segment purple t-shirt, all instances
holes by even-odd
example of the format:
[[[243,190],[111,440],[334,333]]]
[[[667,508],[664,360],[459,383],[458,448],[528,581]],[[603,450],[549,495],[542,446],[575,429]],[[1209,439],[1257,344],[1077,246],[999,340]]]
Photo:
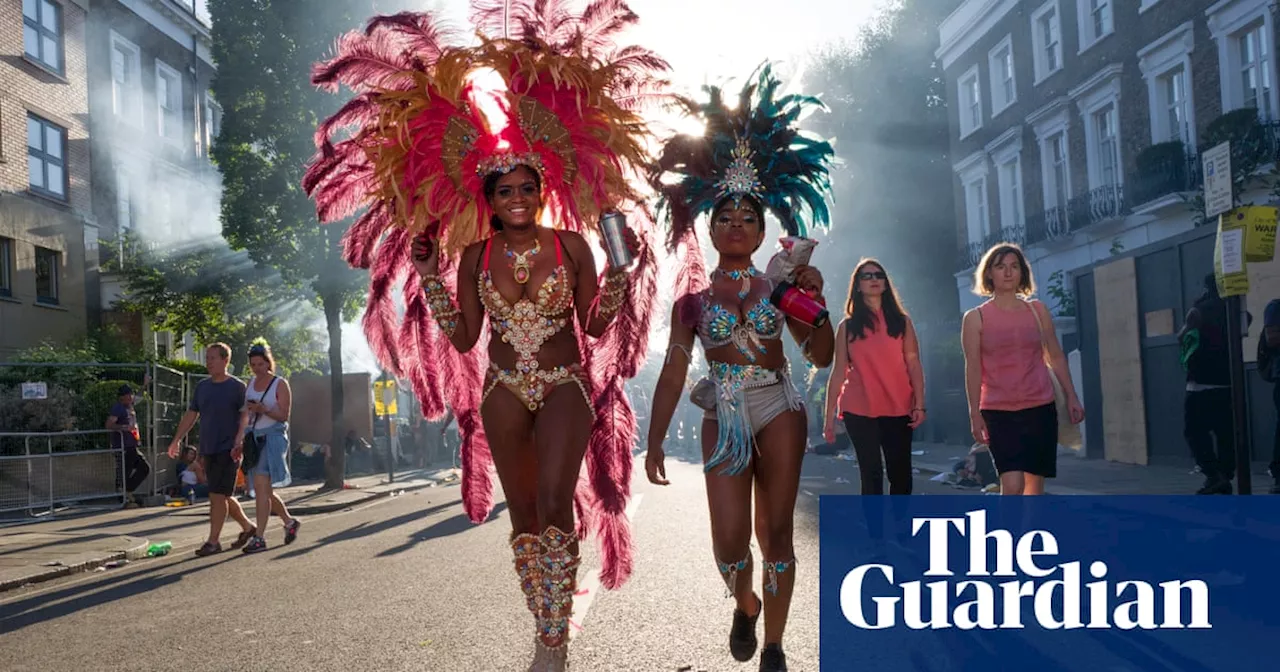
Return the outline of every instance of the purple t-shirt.
[[[117,424],[127,426],[135,425],[136,415],[133,409],[120,402],[116,402],[110,411],[109,415],[115,418]],[[124,430],[122,431],[112,431],[111,436],[111,447],[116,450],[122,447],[121,442],[123,438],[123,448],[137,448],[138,440],[134,435],[132,430]]]
[[[200,437],[199,452],[206,455],[232,451],[239,426],[241,414],[246,404],[246,386],[244,382],[234,377],[230,377],[219,383],[207,378],[200,382],[196,388],[188,410],[200,413]]]

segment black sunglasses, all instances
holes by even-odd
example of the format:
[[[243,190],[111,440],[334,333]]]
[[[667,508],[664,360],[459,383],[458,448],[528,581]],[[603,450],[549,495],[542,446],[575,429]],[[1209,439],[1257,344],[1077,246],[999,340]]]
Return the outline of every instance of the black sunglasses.
[[[887,274],[882,271],[867,271],[859,274],[859,279],[864,280],[878,279],[883,280],[887,280]]]

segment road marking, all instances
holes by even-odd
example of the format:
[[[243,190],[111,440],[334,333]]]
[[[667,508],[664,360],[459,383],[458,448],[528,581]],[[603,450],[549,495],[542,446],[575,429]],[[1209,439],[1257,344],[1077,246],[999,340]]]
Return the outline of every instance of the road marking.
[[[808,490],[804,490],[803,493],[811,497],[815,497],[814,493]]]
[[[577,633],[582,631],[586,616],[596,597],[602,591],[602,584],[600,580],[600,568],[594,568],[585,574],[579,582],[578,589],[575,594],[573,610],[569,618],[570,630],[570,638],[574,637]],[[644,495],[639,493],[632,498],[625,512],[628,521],[634,523],[636,513]]]

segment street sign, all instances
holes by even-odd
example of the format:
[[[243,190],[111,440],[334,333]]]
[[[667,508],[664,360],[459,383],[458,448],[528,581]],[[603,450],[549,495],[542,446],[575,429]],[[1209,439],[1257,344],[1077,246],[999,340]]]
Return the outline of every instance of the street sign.
[[[47,383],[43,382],[26,382],[21,384],[22,400],[42,400],[47,399]]]
[[[1244,218],[1224,214],[1219,217],[1219,224],[1214,253],[1214,269],[1220,295],[1225,297],[1242,295],[1248,293],[1249,285],[1245,255],[1246,224]]]
[[[394,380],[380,380],[374,382],[375,415],[382,417],[397,414],[396,389],[396,384]]]
[[[1212,218],[1233,208],[1232,181],[1230,155],[1230,141],[1219,144],[1203,153],[1204,190],[1205,212],[1206,218]]]

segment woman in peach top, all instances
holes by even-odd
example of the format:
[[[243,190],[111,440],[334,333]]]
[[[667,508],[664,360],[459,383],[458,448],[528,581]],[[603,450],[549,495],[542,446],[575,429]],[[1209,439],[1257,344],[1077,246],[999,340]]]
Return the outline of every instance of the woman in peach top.
[[[1055,371],[1067,397],[1071,423],[1077,424],[1084,420],[1084,411],[1076,395],[1065,356],[1055,334],[1050,313],[1041,301],[1027,299],[1035,292],[1032,272],[1019,246],[1002,243],[988,250],[975,272],[974,293],[991,298],[964,316],[962,328],[966,386],[972,433],[977,442],[988,445],[1001,479],[1002,495],[1044,495],[1044,479],[1056,476],[1058,421],[1052,376]],[[1054,370],[1045,364],[1046,351]]]
[[[914,429],[925,420],[923,375],[915,329],[909,317],[901,307],[884,266],[874,259],[863,259],[851,276],[845,316],[836,334],[835,362],[828,382],[824,434],[828,443],[834,442],[837,413],[844,422],[858,459],[862,494],[884,494],[884,477],[887,472],[890,495],[909,495],[912,491],[911,447]]]

